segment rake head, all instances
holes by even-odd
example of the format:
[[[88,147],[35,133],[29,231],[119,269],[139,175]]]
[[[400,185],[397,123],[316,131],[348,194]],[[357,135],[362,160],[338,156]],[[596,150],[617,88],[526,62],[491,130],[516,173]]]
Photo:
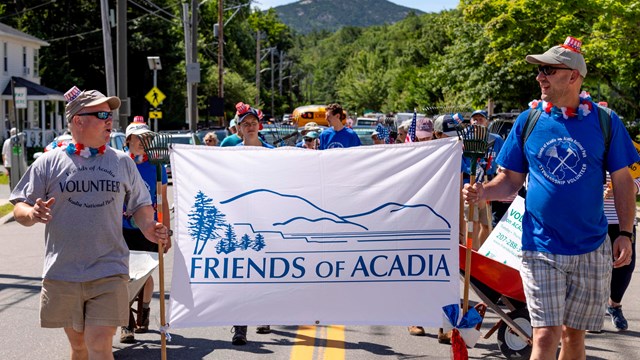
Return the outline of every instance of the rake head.
[[[457,130],[459,138],[463,141],[464,148],[463,152],[463,156],[473,159],[483,158],[485,156],[488,146],[488,135],[489,133],[487,127],[481,125],[473,124],[465,128],[459,127]]]
[[[157,165],[160,164],[168,164],[170,160],[169,152],[169,148],[171,143],[171,137],[166,134],[157,134],[150,136],[141,136],[140,138],[143,145],[144,149],[147,154],[150,163]]]

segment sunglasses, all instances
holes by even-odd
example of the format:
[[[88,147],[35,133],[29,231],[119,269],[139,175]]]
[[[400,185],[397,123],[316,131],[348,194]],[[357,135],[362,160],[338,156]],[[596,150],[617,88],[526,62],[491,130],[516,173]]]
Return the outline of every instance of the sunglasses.
[[[550,76],[554,75],[557,71],[558,70],[574,70],[574,69],[563,67],[556,67],[549,65],[539,65],[537,71],[538,69],[538,73],[542,73],[546,76]]]
[[[111,118],[112,118],[112,112],[102,111],[98,111],[100,112],[92,112],[76,114],[79,116],[94,116],[101,120],[107,120]]]
[[[311,138],[305,138],[304,141],[307,142],[312,142],[316,140],[312,138]]]

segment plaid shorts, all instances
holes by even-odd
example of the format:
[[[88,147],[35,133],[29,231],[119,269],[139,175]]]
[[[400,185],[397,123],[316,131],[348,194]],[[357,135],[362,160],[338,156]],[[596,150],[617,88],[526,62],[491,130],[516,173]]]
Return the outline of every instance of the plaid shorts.
[[[612,265],[611,243],[608,237],[600,247],[589,253],[578,255],[559,255],[535,251],[522,251],[522,265],[520,271],[523,283],[532,326],[537,327],[558,326],[565,325],[571,328],[581,330],[600,330],[604,322],[605,307],[609,296]]]

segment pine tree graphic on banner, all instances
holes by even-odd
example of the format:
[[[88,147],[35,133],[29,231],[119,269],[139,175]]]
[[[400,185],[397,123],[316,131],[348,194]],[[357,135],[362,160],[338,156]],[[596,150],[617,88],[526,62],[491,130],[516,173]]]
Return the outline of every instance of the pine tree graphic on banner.
[[[216,253],[218,254],[223,253],[228,254],[236,250],[237,246],[236,241],[236,235],[234,230],[231,224],[227,224],[224,236],[219,240],[216,246]]]
[[[261,251],[266,245],[265,240],[264,242],[264,237],[262,234],[258,233],[257,233],[253,242],[252,246],[251,246],[253,250],[257,251]]]
[[[199,191],[196,195],[194,204],[191,211],[188,215],[188,232],[191,238],[195,239],[196,243],[194,249],[194,255],[201,254],[207,243],[210,239],[213,240],[220,237],[219,231],[223,229],[227,225],[225,221],[225,215],[212,205],[213,199],[206,196],[203,192]]]
[[[237,245],[239,246],[237,247],[244,251],[251,247],[252,243],[250,236],[248,234],[244,234],[239,241]]]

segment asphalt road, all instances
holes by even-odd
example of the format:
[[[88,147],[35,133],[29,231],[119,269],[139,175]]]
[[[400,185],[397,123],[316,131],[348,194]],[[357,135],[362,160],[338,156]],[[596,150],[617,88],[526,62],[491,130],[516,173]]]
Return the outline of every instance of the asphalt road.
[[[427,337],[409,336],[405,327],[377,326],[272,326],[273,332],[265,335],[255,334],[255,327],[249,327],[249,344],[239,347],[231,345],[230,327],[211,327],[174,330],[167,352],[169,359],[256,359],[260,358],[304,360],[308,359],[353,360],[388,359],[449,359],[450,346],[439,344],[436,339],[437,329],[427,328]],[[13,222],[0,225],[0,360],[11,359],[65,359],[69,357],[68,345],[62,330],[39,328],[38,309],[43,253],[43,224],[27,228]],[[600,334],[587,334],[587,359],[640,359],[640,275],[636,269],[634,278],[623,303],[630,330],[621,333],[615,332],[609,318],[605,319],[605,331]],[[115,359],[160,359],[160,335],[155,330],[146,334],[136,334],[137,343],[128,345],[118,343],[118,336],[114,337],[113,347]],[[470,359],[503,359],[494,334],[490,339],[481,339],[474,349],[469,349]],[[151,329],[159,328],[157,281],[152,306]],[[485,333],[499,320],[495,314],[488,311],[481,331]],[[172,253],[166,259],[167,294],[171,289]],[[6,189],[0,188],[0,197],[7,193]],[[472,296],[472,300],[478,301],[478,297]]]

